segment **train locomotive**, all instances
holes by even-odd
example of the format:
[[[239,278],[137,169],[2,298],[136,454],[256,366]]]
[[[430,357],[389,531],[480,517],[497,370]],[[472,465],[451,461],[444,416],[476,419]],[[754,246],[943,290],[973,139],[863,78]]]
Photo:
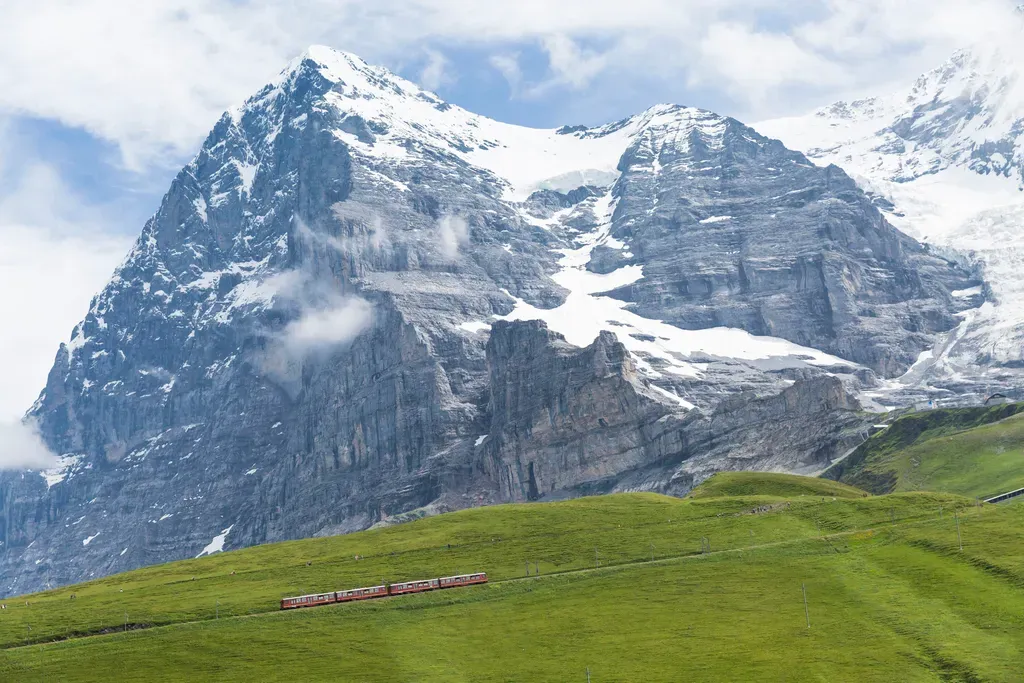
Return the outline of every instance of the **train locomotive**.
[[[291,609],[393,596],[486,583],[487,579],[486,573],[469,574],[412,581],[300,596],[282,598],[281,609]]]

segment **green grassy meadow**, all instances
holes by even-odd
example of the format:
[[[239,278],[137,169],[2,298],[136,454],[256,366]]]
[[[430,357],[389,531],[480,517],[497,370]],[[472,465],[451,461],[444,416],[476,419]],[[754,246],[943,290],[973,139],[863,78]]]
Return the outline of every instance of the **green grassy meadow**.
[[[507,681],[585,681],[588,667],[593,681],[759,680],[1013,681],[1024,664],[1024,577],[1023,506],[977,506],[971,500],[949,494],[911,493],[869,497],[841,486],[831,490],[859,497],[823,496],[820,483],[769,477],[711,481],[691,499],[632,494],[468,510],[370,532],[270,545],[143,569],[63,589],[9,601],[0,619],[0,681],[178,680]],[[489,572],[489,585],[367,602],[279,612],[277,601],[285,595],[477,570]],[[755,495],[706,495],[724,486]],[[959,551],[953,511],[958,516],[965,550]],[[802,586],[807,592],[811,628],[807,628]],[[789,497],[763,493],[792,489],[804,490]],[[107,629],[111,633],[43,642]],[[701,553],[702,538],[710,542],[710,552]]]
[[[865,497],[871,494],[863,490],[831,480],[778,473],[746,472],[720,472],[713,475],[690,493],[689,498],[705,498],[768,495],[789,498],[804,496],[823,496],[847,498]]]
[[[887,430],[872,437],[845,461],[823,475],[875,493],[925,490],[955,493],[971,497],[986,497],[1024,487],[1024,414],[1014,413],[1020,405],[1007,405],[988,409],[980,408],[934,411],[912,414],[899,419]]]

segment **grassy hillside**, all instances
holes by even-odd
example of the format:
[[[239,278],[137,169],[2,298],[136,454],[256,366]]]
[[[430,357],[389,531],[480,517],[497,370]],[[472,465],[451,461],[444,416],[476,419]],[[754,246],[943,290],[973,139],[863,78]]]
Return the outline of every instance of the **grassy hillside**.
[[[763,495],[789,498],[803,496],[820,496],[850,498],[858,498],[870,495],[866,491],[831,480],[787,474],[756,472],[720,472],[712,476],[691,492],[689,498],[703,498]]]
[[[33,642],[124,627],[126,611],[129,624],[155,625],[277,610],[280,597],[396,581],[478,570],[487,571],[493,581],[524,577],[528,560],[533,574],[539,562],[541,575],[631,562],[654,557],[679,556],[700,553],[701,539],[708,538],[713,551],[818,536],[818,526],[830,532],[860,529],[889,521],[894,507],[897,517],[907,519],[930,514],[941,504],[953,505],[958,498],[931,495],[901,496],[889,501],[866,499],[829,502],[794,499],[788,506],[773,498],[725,498],[688,501],[648,493],[578,499],[550,504],[507,505],[467,510],[368,532],[267,545],[213,556],[150,567],[28,597],[8,602],[8,609],[0,612],[0,645]],[[756,507],[775,506],[771,514],[749,514]]]
[[[974,506],[966,499],[940,494],[913,493],[869,498],[739,497],[679,500],[650,495],[630,495],[471,510],[371,532],[273,545],[146,569],[66,589],[8,601],[0,623],[0,680],[139,680],[582,681],[589,666],[593,681],[658,680],[891,680],[896,670],[903,681],[1014,680],[1024,660],[1024,571],[1023,506]],[[365,603],[279,613],[276,602],[282,595],[473,569],[488,570],[493,584]],[[169,625],[15,648],[24,641],[122,625],[127,610],[130,623]],[[952,509],[959,507],[964,550],[959,552]],[[541,562],[541,575],[524,578],[526,558]],[[811,628],[806,625],[801,586],[806,585]],[[711,553],[699,554],[701,537],[710,539]]]
[[[876,494],[898,491],[928,490],[955,493],[973,497],[985,497],[1024,486],[1024,414],[1019,414],[1024,404],[1013,404],[991,408],[937,410],[911,414],[896,420],[889,429],[874,435],[844,461],[831,468],[822,476],[862,488]]]

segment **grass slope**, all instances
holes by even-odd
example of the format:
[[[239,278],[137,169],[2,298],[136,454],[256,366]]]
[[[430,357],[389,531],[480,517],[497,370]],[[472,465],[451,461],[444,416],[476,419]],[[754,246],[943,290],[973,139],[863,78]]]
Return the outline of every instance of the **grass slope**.
[[[267,546],[145,569],[18,601],[9,600],[0,621],[0,680],[169,680],[550,681],[583,680],[588,666],[594,681],[665,680],[895,680],[1015,680],[1024,662],[1024,547],[1022,506],[972,507],[967,499],[941,494],[913,493],[879,497],[823,499],[817,495],[787,500],[764,496],[679,500],[650,495],[611,496],[540,505],[500,506],[456,513],[371,532]],[[494,581],[490,585],[365,603],[279,613],[275,604],[280,595],[370,583],[382,574],[392,581],[457,570],[485,569]],[[163,627],[14,648],[31,638],[123,624],[126,609],[132,622],[168,623]],[[542,576],[523,577],[526,558],[541,561]],[[958,551],[953,509],[960,508],[964,552]],[[800,585],[806,584],[812,627],[806,626]],[[697,554],[702,536],[711,540],[712,553]],[[220,599],[220,619],[213,619],[216,599]],[[603,565],[595,569],[594,547]]]
[[[869,495],[866,491],[831,480],[787,474],[756,472],[721,472],[713,475],[691,492],[689,498],[730,497],[759,495],[789,498],[804,496],[820,496],[850,498],[865,497]]]
[[[1012,404],[990,408],[950,409],[910,414],[897,420],[888,429],[873,436],[845,460],[824,473],[824,477],[862,488],[876,494],[898,491],[928,490],[950,492],[972,497],[984,497],[1024,487],[1024,414],[1019,414],[1024,404]]]
[[[9,608],[0,612],[0,646],[41,641],[123,627],[127,612],[129,625],[155,625],[277,611],[280,597],[434,576],[480,570],[488,572],[492,582],[523,577],[527,560],[544,575],[595,567],[595,552],[602,566],[635,562],[654,557],[683,556],[700,552],[702,538],[708,538],[714,551],[818,536],[818,526],[831,532],[859,529],[888,522],[893,514],[905,519],[931,514],[940,505],[955,505],[958,497],[917,495],[880,499],[839,500],[822,505],[819,498],[783,502],[765,497],[683,500],[651,494],[624,494],[545,504],[509,505],[472,509],[362,533],[280,543],[150,567],[6,602]],[[766,505],[772,514],[747,514]]]

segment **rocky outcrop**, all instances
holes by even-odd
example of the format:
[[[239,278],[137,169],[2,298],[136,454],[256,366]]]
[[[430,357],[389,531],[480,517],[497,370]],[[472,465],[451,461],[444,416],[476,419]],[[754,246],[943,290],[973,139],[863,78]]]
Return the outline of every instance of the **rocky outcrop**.
[[[570,494],[646,490],[681,495],[717,470],[820,471],[865,438],[870,419],[837,377],[823,376],[797,381],[779,394],[763,398],[748,392],[723,400],[709,415],[696,410],[680,415],[678,405],[637,373],[627,352],[611,333],[603,333],[586,349],[572,348],[537,322],[496,324],[487,348],[491,372],[491,432],[484,443],[491,480],[498,483],[501,500],[533,500]]]
[[[678,404],[672,405],[639,376],[624,346],[609,332],[602,332],[591,346],[581,350],[571,346],[537,322],[501,323],[494,325],[487,348],[491,393],[490,406],[491,430],[485,442],[493,479],[498,483],[501,495],[511,500],[532,500],[595,480],[603,479],[680,452]]]
[[[699,119],[683,145],[665,145],[666,131],[651,130],[637,138],[622,158],[613,236],[627,242],[637,262],[644,263],[644,278],[610,294],[631,303],[634,311],[689,329],[734,327],[820,349],[867,366],[883,376],[901,375],[934,340],[936,335],[958,325],[955,314],[967,306],[948,293],[980,284],[970,272],[934,255],[890,226],[855,183],[838,166],[819,168],[802,156],[730,119],[706,116]]]

